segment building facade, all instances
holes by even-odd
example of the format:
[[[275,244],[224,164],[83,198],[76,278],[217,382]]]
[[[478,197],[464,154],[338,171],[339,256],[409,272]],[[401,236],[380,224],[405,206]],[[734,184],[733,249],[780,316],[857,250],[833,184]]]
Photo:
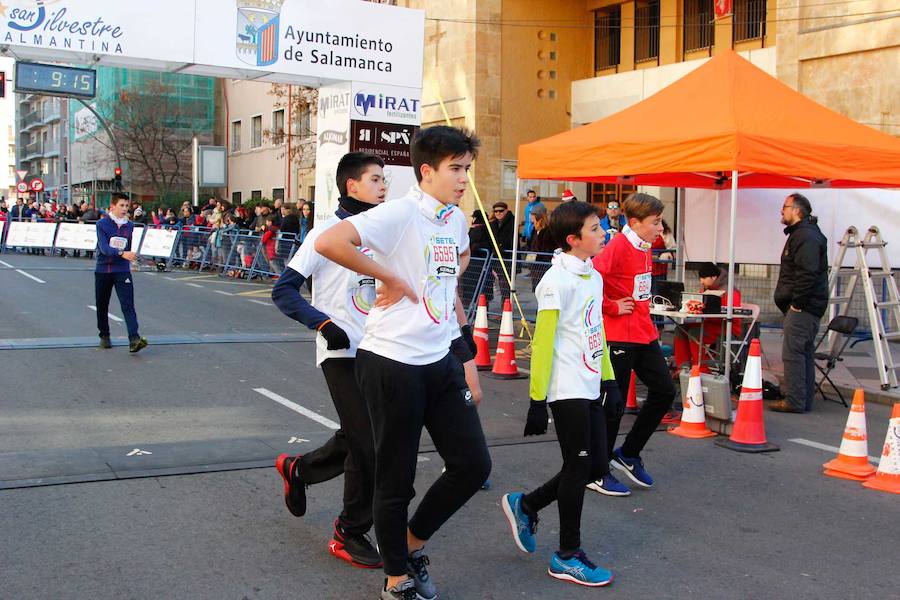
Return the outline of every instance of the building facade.
[[[67,120],[67,104],[64,99],[28,93],[17,93],[15,104],[16,144],[16,162],[19,170],[27,171],[26,181],[38,177],[44,182],[44,190],[34,195],[40,202],[69,201],[66,186],[66,174],[68,138],[65,124]]]
[[[97,96],[90,104],[105,122],[100,122],[92,111],[73,100],[67,126],[71,139],[73,196],[76,201],[105,202],[111,192],[115,190],[114,171],[117,165],[122,168],[122,190],[146,201],[158,199],[172,205],[192,196],[192,170],[191,153],[192,137],[196,136],[200,144],[213,144],[216,108],[214,79],[209,77],[144,71],[120,68],[100,67],[97,74]],[[116,143],[111,138],[107,126],[112,130]]]
[[[315,193],[314,163],[315,159],[315,118],[306,101],[310,97],[310,92],[301,87],[240,80],[222,80],[220,96],[220,129],[225,131],[224,142],[228,150],[228,200],[234,204],[241,204],[250,200],[281,200],[292,203],[313,198]]]
[[[0,59],[0,70],[3,74],[3,93],[0,97],[0,150],[2,158],[0,162],[0,196],[7,201],[14,200],[16,196],[16,186],[17,180],[16,169],[17,165],[16,144],[18,126],[16,119],[16,99],[13,90],[13,83],[14,63],[12,59],[4,57]]]

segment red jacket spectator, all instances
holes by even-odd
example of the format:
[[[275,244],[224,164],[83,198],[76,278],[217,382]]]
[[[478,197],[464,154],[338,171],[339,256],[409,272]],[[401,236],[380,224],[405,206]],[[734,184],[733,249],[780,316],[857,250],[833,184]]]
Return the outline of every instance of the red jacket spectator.
[[[271,223],[266,228],[261,241],[266,249],[266,254],[269,260],[276,258],[277,254],[277,241],[278,227]]]

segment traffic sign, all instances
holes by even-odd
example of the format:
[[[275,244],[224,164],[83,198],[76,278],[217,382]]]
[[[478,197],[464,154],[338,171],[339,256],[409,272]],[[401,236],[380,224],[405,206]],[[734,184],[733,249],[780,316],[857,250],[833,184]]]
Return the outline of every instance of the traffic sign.
[[[27,183],[23,181],[22,181],[17,184],[17,191],[21,193],[27,193],[29,188]]]
[[[37,192],[41,192],[44,188],[44,183],[42,179],[38,178],[35,178],[30,181],[30,187],[32,191]]]
[[[19,180],[24,181],[25,178],[29,171],[25,170],[17,170],[16,173],[18,177]]]

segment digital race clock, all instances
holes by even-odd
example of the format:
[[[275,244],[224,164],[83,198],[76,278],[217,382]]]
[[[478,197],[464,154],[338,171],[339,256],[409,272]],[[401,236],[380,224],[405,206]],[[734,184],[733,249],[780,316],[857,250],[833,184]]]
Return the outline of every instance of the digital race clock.
[[[92,69],[18,61],[15,64],[15,92],[35,93],[83,98],[94,98],[96,94],[96,71]]]

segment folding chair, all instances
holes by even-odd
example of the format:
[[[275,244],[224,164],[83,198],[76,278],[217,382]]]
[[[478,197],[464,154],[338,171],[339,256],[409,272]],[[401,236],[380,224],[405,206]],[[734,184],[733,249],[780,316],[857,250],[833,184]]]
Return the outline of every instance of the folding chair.
[[[818,362],[814,364],[823,377],[817,383],[817,389],[824,401],[828,399],[825,395],[822,386],[826,380],[836,392],[843,406],[849,406],[841,392],[829,376],[830,372],[836,367],[837,363],[843,361],[841,355],[849,343],[852,335],[858,324],[858,318],[842,315],[832,319],[827,328],[820,338],[814,349],[814,359],[818,361],[825,361],[823,366]],[[834,333],[844,338],[834,339],[829,352],[818,352],[819,348],[830,333]]]

